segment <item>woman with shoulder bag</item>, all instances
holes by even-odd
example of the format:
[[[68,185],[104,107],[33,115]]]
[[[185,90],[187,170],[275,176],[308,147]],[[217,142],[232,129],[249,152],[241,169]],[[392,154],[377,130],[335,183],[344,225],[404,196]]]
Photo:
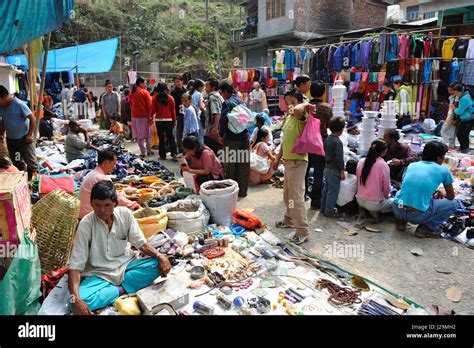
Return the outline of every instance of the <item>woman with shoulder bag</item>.
[[[257,132],[257,136],[255,144],[252,148],[256,155],[266,159],[269,163],[269,167],[267,172],[263,174],[251,168],[250,172],[249,181],[251,185],[257,185],[265,182],[271,179],[274,173],[273,166],[273,162],[276,158],[272,152],[270,147],[268,143],[270,139],[268,130],[262,128]]]

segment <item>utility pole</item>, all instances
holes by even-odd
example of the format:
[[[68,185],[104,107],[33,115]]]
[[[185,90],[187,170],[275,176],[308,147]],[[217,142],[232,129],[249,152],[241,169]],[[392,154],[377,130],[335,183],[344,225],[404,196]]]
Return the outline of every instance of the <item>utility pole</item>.
[[[120,34],[119,39],[119,60],[120,78],[120,85],[123,85],[122,65],[122,58],[123,60],[122,53],[122,37]]]
[[[221,72],[221,62],[220,51],[219,40],[217,31],[217,27],[215,30],[215,36],[216,44],[217,54],[218,72],[219,79],[220,79],[222,75]]]

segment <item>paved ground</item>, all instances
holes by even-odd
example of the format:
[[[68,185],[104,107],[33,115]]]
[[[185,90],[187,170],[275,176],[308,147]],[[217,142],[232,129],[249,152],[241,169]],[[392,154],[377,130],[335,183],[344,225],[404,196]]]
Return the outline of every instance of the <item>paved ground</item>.
[[[319,215],[319,211],[307,210],[312,230],[309,241],[302,245],[313,254],[323,258],[353,273],[358,274],[375,282],[386,289],[402,295],[411,300],[425,307],[434,304],[453,309],[459,314],[474,314],[474,290],[471,286],[474,282],[474,251],[453,241],[442,239],[419,239],[414,236],[415,226],[408,227],[406,232],[402,233],[397,231],[393,222],[389,220],[375,227],[383,232],[377,233],[360,230],[357,235],[352,236],[346,235],[346,229],[336,222],[345,222],[353,225],[356,220],[352,217],[338,220],[330,219]],[[245,198],[239,198],[238,208],[256,208],[255,212],[268,226],[274,226],[274,222],[281,219],[284,213],[283,190],[266,185],[249,187],[249,195]],[[460,288],[463,294],[460,303],[453,303],[445,297],[445,290],[454,286]],[[271,227],[272,232],[282,238],[292,231]],[[168,160],[163,162],[171,171],[178,172],[178,163]],[[409,251],[416,247],[425,253],[421,256],[414,255]],[[136,151],[136,144],[126,144],[131,151]],[[340,253],[341,247],[348,251],[345,255]],[[451,274],[438,273],[437,269]],[[314,228],[323,230],[315,233]]]

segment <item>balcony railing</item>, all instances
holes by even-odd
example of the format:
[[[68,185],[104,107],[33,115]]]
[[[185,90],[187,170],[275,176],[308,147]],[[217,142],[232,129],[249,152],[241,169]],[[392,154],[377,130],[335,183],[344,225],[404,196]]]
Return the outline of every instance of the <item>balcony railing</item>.
[[[236,43],[251,39],[257,37],[257,26],[256,24],[254,25],[250,25],[244,26],[237,28],[232,29],[231,32],[231,37],[232,43]]]

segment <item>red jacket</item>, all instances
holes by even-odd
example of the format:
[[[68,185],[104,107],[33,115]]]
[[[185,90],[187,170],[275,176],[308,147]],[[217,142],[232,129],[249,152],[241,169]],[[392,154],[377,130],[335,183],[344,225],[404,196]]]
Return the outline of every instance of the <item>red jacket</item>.
[[[151,105],[152,98],[147,90],[141,87],[137,87],[137,91],[130,93],[129,98],[130,103],[131,107],[131,114],[132,118],[148,118],[150,113]]]
[[[168,95],[168,105],[163,105],[157,100],[157,96],[152,97],[152,104],[150,114],[151,119],[155,114],[155,120],[162,120],[169,119],[173,121],[173,124],[176,124],[176,117],[175,102],[172,96]]]

